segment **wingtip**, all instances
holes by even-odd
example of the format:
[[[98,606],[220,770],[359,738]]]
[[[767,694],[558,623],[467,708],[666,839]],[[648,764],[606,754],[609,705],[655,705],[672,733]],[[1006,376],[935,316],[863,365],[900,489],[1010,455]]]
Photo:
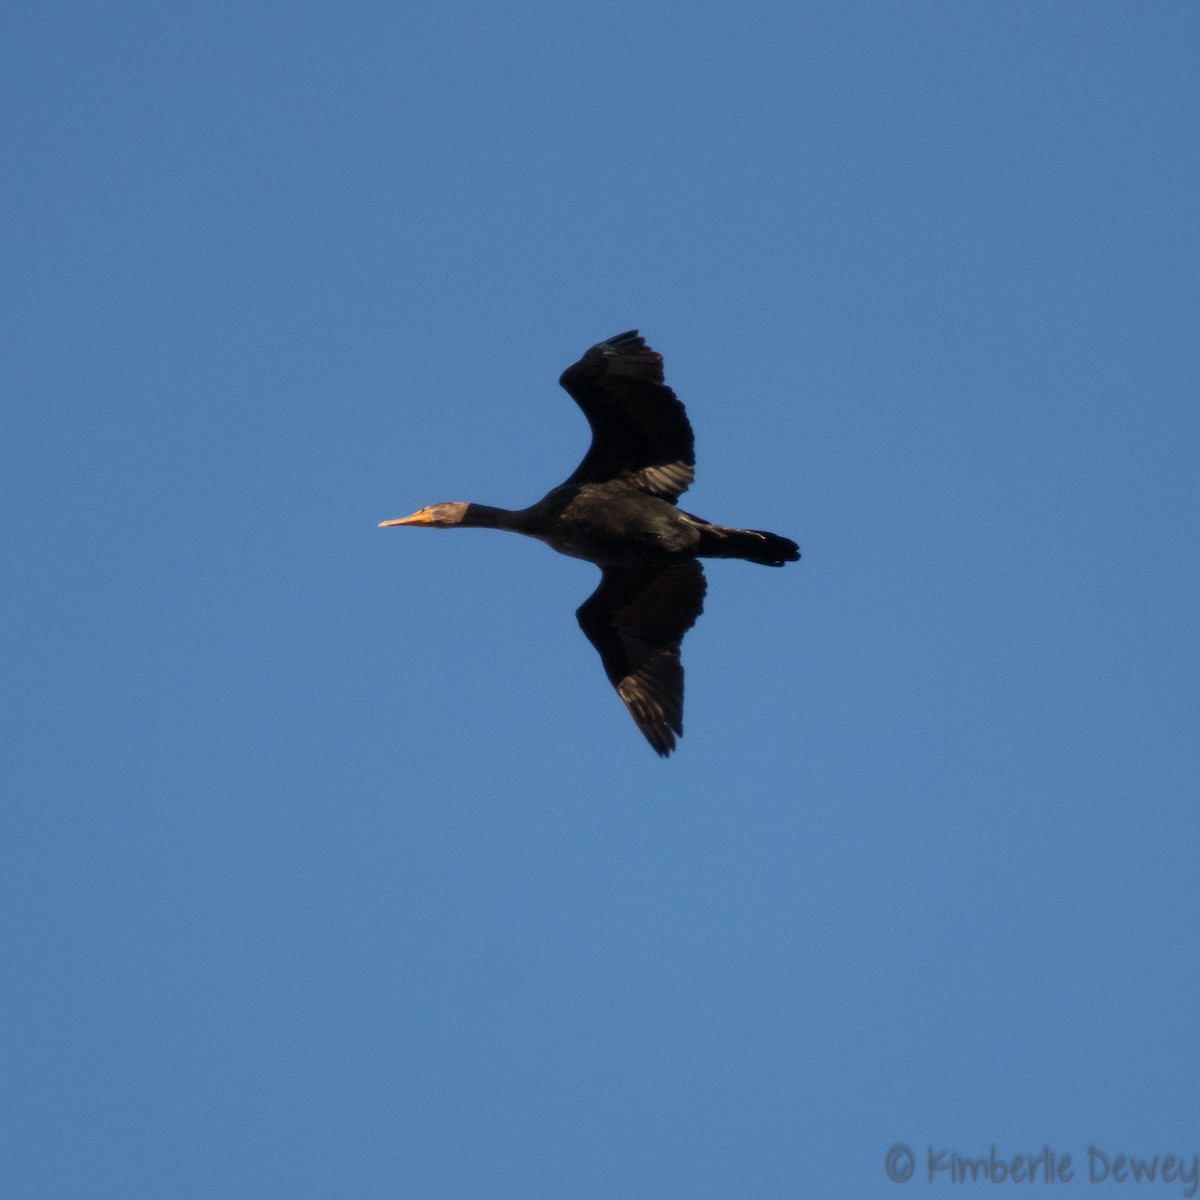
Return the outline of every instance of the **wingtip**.
[[[675,735],[671,730],[658,728],[650,729],[639,727],[651,747],[660,758],[667,759],[677,748],[677,740]]]
[[[636,348],[646,345],[641,337],[638,329],[632,329],[606,339],[599,345],[623,349],[629,349],[631,345]]]

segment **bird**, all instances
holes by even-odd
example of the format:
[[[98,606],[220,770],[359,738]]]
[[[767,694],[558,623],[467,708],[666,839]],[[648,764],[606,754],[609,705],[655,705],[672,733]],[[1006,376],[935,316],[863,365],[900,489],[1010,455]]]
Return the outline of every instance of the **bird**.
[[[684,674],[680,654],[682,639],[702,613],[707,581],[699,558],[741,559],[776,568],[800,558],[799,546],[791,539],[769,532],[713,524],[677,507],[676,502],[694,480],[694,434],[683,405],[665,381],[663,359],[634,329],[595,344],[561,374],[560,383],[582,411],[591,428],[591,444],[573,474],[538,501],[525,509],[510,510],[478,503],[446,502],[426,506],[406,517],[380,522],[383,527],[486,528],[510,531],[540,540],[559,553],[592,562],[601,568],[600,585],[575,613],[580,627],[599,654],[605,673],[650,746],[664,759],[673,752],[682,733]]]

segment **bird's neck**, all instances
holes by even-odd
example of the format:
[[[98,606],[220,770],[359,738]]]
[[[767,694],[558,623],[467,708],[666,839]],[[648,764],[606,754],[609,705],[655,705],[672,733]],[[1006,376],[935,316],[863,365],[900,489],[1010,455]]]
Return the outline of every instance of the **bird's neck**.
[[[468,503],[460,523],[463,527],[500,529],[520,533],[526,531],[523,519],[524,510],[513,510],[476,503]]]

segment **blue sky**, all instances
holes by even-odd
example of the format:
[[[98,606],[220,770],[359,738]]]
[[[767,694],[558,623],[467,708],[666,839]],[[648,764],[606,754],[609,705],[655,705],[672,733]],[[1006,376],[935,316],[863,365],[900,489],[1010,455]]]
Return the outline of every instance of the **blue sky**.
[[[1090,1191],[1088,1154],[1200,1154],[1197,535],[1200,14],[1194,5],[995,3],[285,5],[242,0],[203,6],[43,4],[10,12],[4,45],[3,346],[5,539],[4,1070],[0,1192],[16,1197],[648,1198],[942,1195],[952,1183],[925,1175],[928,1152],[1073,1155],[1072,1194]],[[698,434],[692,512],[796,537],[806,557],[784,571],[714,562],[705,616],[686,640],[687,733],[675,758],[658,761],[623,711],[573,618],[596,570],[503,533],[377,530],[377,522],[442,499],[525,505],[570,473],[587,445],[586,424],[555,379],[592,342],[635,325],[661,353]],[[912,1146],[917,1177],[901,1187],[884,1173],[892,1144]]]

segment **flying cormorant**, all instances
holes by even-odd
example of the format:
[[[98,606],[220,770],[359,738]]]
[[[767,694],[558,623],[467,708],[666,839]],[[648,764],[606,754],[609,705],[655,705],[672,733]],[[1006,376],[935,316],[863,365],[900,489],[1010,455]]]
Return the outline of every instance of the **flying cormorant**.
[[[680,659],[681,640],[701,613],[707,583],[698,558],[736,558],[774,567],[800,558],[797,543],[773,533],[715,525],[678,508],[675,503],[694,479],[693,433],[683,405],[664,381],[663,360],[633,329],[595,345],[561,375],[560,383],[581,408],[592,429],[592,444],[573,475],[532,506],[514,511],[473,503],[438,503],[380,526],[482,527],[506,530],[539,539],[558,552],[597,563],[603,573],[598,588],[576,612],[580,627],[599,653],[608,678],[652,747],[661,757],[670,754],[682,733],[683,671]]]

